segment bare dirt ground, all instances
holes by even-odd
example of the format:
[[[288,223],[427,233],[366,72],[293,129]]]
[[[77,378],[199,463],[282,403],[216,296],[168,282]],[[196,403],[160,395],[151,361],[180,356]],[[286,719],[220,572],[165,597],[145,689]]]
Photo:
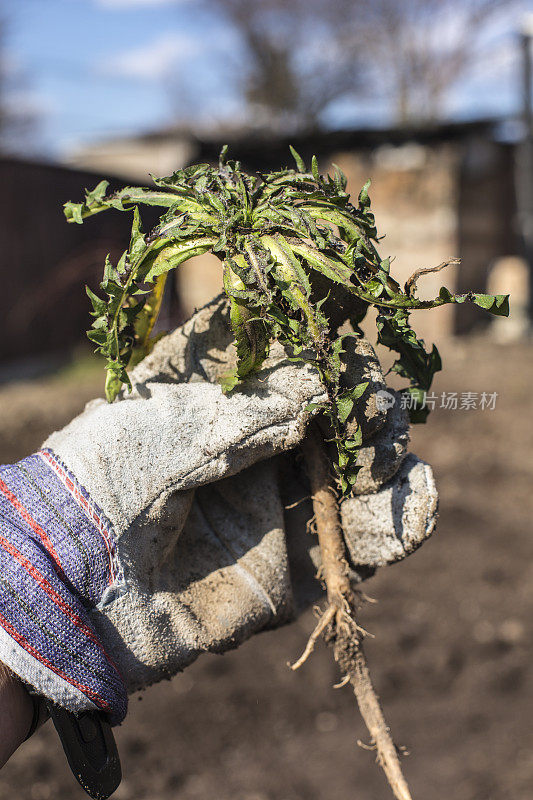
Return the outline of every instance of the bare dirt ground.
[[[379,603],[364,607],[361,622],[377,636],[366,647],[374,678],[396,739],[411,751],[404,765],[415,800],[528,800],[533,797],[533,542],[531,527],[533,503],[532,345],[495,346],[476,340],[444,349],[445,371],[436,382],[436,391],[499,392],[495,410],[436,410],[427,424],[413,431],[413,450],[434,465],[441,496],[441,518],[436,536],[403,564],[381,571],[365,588]],[[357,739],[367,740],[349,689],[332,689],[338,677],[329,652],[321,647],[297,675],[285,666],[300,653],[313,623],[309,613],[291,627],[262,635],[226,657],[204,657],[181,676],[132,699],[129,718],[117,732],[125,776],[116,800],[339,800],[385,800],[391,796],[371,753],[357,747]],[[98,390],[100,377],[91,370],[57,379],[7,387],[0,391],[0,462],[21,458],[37,447],[47,432],[65,423]],[[0,799],[75,800],[86,797],[73,781],[53,731],[47,726],[18,752],[0,774]]]

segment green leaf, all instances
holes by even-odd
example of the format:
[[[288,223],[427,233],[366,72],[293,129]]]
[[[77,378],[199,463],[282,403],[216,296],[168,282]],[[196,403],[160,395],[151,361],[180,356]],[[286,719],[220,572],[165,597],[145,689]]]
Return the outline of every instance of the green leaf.
[[[291,287],[296,287],[306,296],[310,295],[311,289],[309,279],[286,239],[281,234],[277,234],[276,237],[268,236],[263,236],[260,241],[270,252],[276,261],[278,266],[278,271],[281,277],[288,282]]]
[[[112,368],[108,368],[105,385],[105,391],[106,399],[111,403],[115,400],[125,382],[127,387],[131,392],[131,384],[127,375],[121,374],[123,370],[116,371]]]
[[[224,394],[228,394],[238,385],[240,381],[240,377],[236,373],[232,373],[228,372],[223,374],[218,377],[217,381],[221,387]]]
[[[235,336],[237,355],[237,368],[236,373],[239,378],[243,378],[247,375],[260,369],[268,354],[269,342],[269,336],[264,320],[258,318],[254,310],[247,308],[243,301],[235,297],[235,292],[243,292],[247,289],[242,281],[231,267],[231,262],[227,261],[224,268],[224,286],[230,300],[230,324]]]
[[[347,232],[353,234],[349,241],[360,238],[362,231],[359,221],[354,218],[348,211],[335,207],[330,204],[314,203],[306,201],[298,207],[310,214],[313,218],[326,221],[335,225]]]
[[[354,400],[347,394],[337,398],[336,403],[338,417],[341,423],[344,424],[352,411],[354,404]]]
[[[347,179],[341,168],[333,161],[333,166],[335,170],[334,177],[335,185],[338,193],[342,195],[346,188],[347,183]]]
[[[138,207],[135,206],[132,224],[129,252],[129,257],[131,261],[134,261],[143,251],[146,247],[145,239],[142,232],[141,225],[140,215]]]
[[[298,171],[305,174],[306,170],[305,164],[302,158],[297,152],[291,144],[289,148],[292,155],[296,163]]]
[[[352,283],[353,270],[342,261],[334,256],[327,255],[306,243],[298,241],[289,243],[293,252],[303,257],[311,268],[321,273],[326,277],[335,282],[343,285],[351,289]]]
[[[369,178],[364,185],[359,194],[358,201],[360,209],[368,209],[371,205],[368,191],[372,182]]]
[[[148,283],[152,283],[159,276],[178,266],[182,263],[190,258],[207,253],[213,246],[214,242],[213,238],[204,237],[180,243],[174,243],[169,245],[161,250],[150,265],[150,267],[143,280]]]
[[[507,317],[509,316],[509,295],[495,295],[475,293],[473,295],[473,300],[474,304],[486,310],[495,315]]]
[[[92,329],[87,332],[87,335],[90,340],[101,347],[106,344],[108,335],[106,329],[97,328],[99,329]]]
[[[318,168],[318,162],[316,156],[317,155],[313,155],[311,165],[312,173],[313,177],[316,182],[316,183],[320,183],[320,176]]]
[[[453,302],[453,294],[444,286],[440,289],[438,297],[442,300],[446,302]]]
[[[362,431],[360,427],[358,427],[354,434],[350,437],[346,439],[345,443],[345,447],[350,450],[350,449],[354,449],[359,448],[362,443]]]
[[[350,396],[354,401],[360,398],[364,393],[368,387],[369,383],[367,380],[367,382],[363,382],[357,385],[357,386],[350,390]]]
[[[70,201],[64,204],[64,214],[68,222],[73,222],[79,224],[83,224],[83,212],[84,204],[80,203],[74,203]]]
[[[321,410],[325,407],[323,403],[310,403],[304,408],[304,412],[308,413],[312,413],[316,411]]]
[[[96,204],[102,201],[106,194],[109,184],[108,180],[101,180],[97,185],[94,190],[86,193],[86,205],[89,206],[92,204]]]
[[[93,308],[92,314],[96,316],[100,316],[105,313],[107,307],[107,303],[103,300],[98,297],[87,285],[86,288],[86,292],[88,296],[91,301]]]

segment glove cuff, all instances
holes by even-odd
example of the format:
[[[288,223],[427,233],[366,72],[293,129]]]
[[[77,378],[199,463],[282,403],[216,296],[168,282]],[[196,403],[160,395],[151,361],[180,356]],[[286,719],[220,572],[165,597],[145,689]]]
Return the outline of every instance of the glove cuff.
[[[0,660],[39,693],[74,712],[96,708],[107,713],[113,725],[123,720],[127,707],[126,689],[117,668],[100,642],[90,617],[107,591],[121,582],[122,577],[117,570],[116,550],[112,528],[102,513],[91,501],[87,493],[50,451],[46,449],[14,465],[0,467]]]

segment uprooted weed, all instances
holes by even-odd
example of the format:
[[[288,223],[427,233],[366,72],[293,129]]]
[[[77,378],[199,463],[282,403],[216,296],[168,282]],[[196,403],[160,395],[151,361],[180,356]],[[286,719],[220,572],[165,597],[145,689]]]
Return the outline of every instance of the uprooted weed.
[[[350,681],[379,759],[397,799],[411,800],[401,769],[397,752],[373,688],[362,646],[364,632],[356,622],[356,598],[349,578],[337,496],[350,493],[357,476],[361,431],[352,418],[349,430],[346,424],[359,400],[364,400],[369,384],[341,387],[341,357],[347,337],[361,335],[360,324],[370,307],[376,307],[377,341],[398,355],[392,369],[406,380],[411,422],[426,421],[424,397],[442,363],[435,345],[429,352],[409,324],[410,311],[469,301],[496,315],[509,314],[508,296],[478,293],[454,294],[444,287],[432,301],[416,298],[416,280],[425,273],[440,270],[457,259],[415,272],[402,288],[390,274],[390,259],[382,259],[377,250],[378,236],[366,184],[353,205],[346,190],[346,178],[338,168],[333,176],[321,176],[315,157],[309,172],[300,156],[292,149],[297,168],[256,175],[245,174],[238,162],[227,160],[224,147],[217,168],[207,164],[194,165],[165,178],[153,178],[155,188],[128,187],[108,196],[106,180],[86,195],[84,203],[66,203],[65,214],[70,222],[82,223],[85,218],[108,209],[133,210],[132,240],[116,266],[107,258],[101,287],[104,299],[87,289],[93,308],[94,321],[88,336],[107,361],[106,397],[112,403],[124,385],[131,388],[128,371],[150,351],[157,338],[152,335],[169,272],[193,256],[212,251],[223,263],[224,289],[230,304],[230,321],[237,349],[236,371],[221,378],[223,391],[230,392],[248,375],[260,370],[273,340],[281,341],[292,359],[314,365],[327,392],[327,400],[313,409],[328,417],[337,455],[331,463],[318,428],[312,426],[303,446],[313,494],[314,523],[322,555],[322,577],[327,589],[327,606],[294,669],[303,664],[321,635],[331,647],[345,681]],[[147,234],[142,231],[139,206],[143,204],[166,208],[156,228]],[[354,333],[337,335],[340,322],[350,319]],[[335,299],[343,293],[343,319]]]

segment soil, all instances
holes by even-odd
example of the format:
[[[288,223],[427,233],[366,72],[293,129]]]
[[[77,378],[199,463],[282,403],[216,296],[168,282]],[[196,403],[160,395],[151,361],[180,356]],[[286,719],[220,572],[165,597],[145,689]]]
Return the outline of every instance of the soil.
[[[440,523],[433,539],[404,563],[382,570],[366,584],[366,592],[379,601],[363,608],[360,622],[376,636],[365,647],[375,683],[397,742],[411,752],[403,764],[415,800],[529,800],[533,795],[533,543],[531,528],[533,505],[533,426],[530,421],[533,368],[532,345],[499,346],[477,339],[444,347],[445,372],[438,377],[434,392],[498,392],[495,410],[449,410],[437,408],[426,424],[413,430],[412,449],[434,466],[441,497]],[[314,623],[310,612],[290,627],[258,636],[238,650],[223,656],[203,657],[183,674],[132,699],[128,718],[116,733],[125,775],[116,800],[315,800],[388,800],[390,793],[371,753],[357,746],[357,740],[368,741],[349,688],[332,689],[338,675],[330,653],[321,645],[297,674],[285,665],[300,654]],[[49,431],[62,425],[99,389],[100,376],[88,375],[13,385],[0,390],[0,462],[14,461],[35,449]],[[53,731],[49,724],[20,749],[0,773],[0,799],[79,800],[86,796],[73,781]]]

